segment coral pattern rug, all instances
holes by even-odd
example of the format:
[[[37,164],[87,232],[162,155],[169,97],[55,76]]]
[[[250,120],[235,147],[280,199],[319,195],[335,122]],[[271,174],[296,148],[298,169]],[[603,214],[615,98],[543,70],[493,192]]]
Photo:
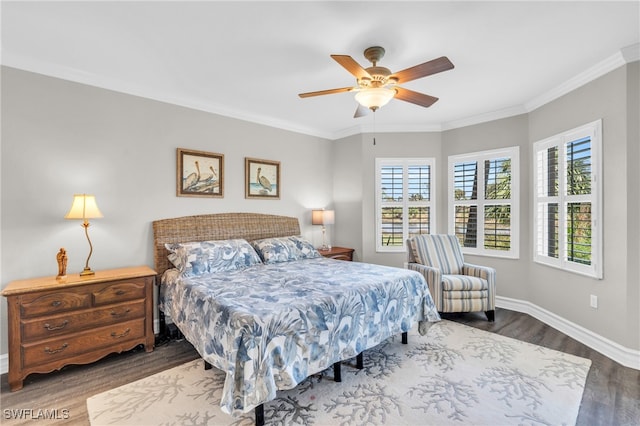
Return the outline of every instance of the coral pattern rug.
[[[355,359],[342,364],[342,383],[334,382],[332,368],[310,377],[294,389],[279,392],[277,399],[265,404],[265,424],[282,425],[575,425],[590,363],[592,361],[444,320],[432,325],[425,337],[410,331],[408,345],[402,345],[399,335],[364,353],[364,370],[355,369]],[[241,417],[234,418],[220,411],[219,399],[224,377],[218,369],[204,370],[202,360],[196,360],[89,398],[87,404],[91,425],[254,425],[253,411]]]

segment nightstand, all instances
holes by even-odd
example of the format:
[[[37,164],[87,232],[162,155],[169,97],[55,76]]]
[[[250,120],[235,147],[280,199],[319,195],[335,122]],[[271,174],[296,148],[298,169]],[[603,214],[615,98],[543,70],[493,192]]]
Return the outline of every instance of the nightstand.
[[[328,250],[322,250],[318,249],[319,253],[326,258],[330,258],[339,260],[352,261],[353,259],[353,255],[354,249],[341,247],[332,247]]]
[[[68,275],[65,279],[57,280],[55,276],[15,281],[8,284],[1,294],[7,298],[8,313],[9,363],[9,383],[11,391],[22,389],[24,378],[33,373],[47,373],[69,364],[85,364],[93,362],[111,353],[119,353],[142,344],[147,352],[153,351],[155,340],[153,329],[153,288],[156,272],[149,267],[142,266],[100,271],[88,276]]]

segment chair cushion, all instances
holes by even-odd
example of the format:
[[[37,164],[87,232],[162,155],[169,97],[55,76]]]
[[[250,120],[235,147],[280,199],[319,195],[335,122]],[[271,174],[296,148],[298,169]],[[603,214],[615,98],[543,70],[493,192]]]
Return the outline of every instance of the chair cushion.
[[[488,281],[484,279],[476,277],[463,275],[442,275],[442,285],[443,291],[471,291],[488,290]]]
[[[443,301],[442,312],[469,312],[486,311],[490,309],[489,304],[487,298],[471,299],[456,299],[444,298]]]
[[[409,240],[412,253],[415,259],[419,263],[436,268],[442,271],[443,274],[461,274],[464,262],[463,255],[458,241],[456,235],[429,235],[425,234],[413,237]]]
[[[448,299],[488,299],[488,290],[481,290],[479,291],[451,291],[443,292],[443,296]]]

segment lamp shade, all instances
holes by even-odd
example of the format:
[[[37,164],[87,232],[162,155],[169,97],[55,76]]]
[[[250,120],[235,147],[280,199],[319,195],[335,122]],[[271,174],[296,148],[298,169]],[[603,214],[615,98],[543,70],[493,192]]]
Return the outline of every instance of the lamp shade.
[[[333,210],[312,210],[312,225],[329,225],[335,223],[335,215]]]
[[[373,110],[375,110],[385,105],[395,96],[396,92],[395,90],[383,87],[373,88],[364,89],[358,92],[355,96],[356,101],[363,106]]]
[[[75,194],[71,208],[64,218],[67,219],[84,219],[82,220],[97,218],[102,218],[103,216],[96,204],[95,196],[87,194]]]

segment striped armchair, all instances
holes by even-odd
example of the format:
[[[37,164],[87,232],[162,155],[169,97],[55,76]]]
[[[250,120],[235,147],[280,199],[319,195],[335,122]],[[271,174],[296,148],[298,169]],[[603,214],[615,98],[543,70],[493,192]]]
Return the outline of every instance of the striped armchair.
[[[493,322],[495,318],[495,305],[496,271],[492,268],[465,263],[459,243],[455,235],[430,235],[424,234],[412,237],[407,240],[408,250],[408,259],[407,268],[419,272],[425,277],[436,306],[439,312],[469,312],[484,311],[489,321]]]

